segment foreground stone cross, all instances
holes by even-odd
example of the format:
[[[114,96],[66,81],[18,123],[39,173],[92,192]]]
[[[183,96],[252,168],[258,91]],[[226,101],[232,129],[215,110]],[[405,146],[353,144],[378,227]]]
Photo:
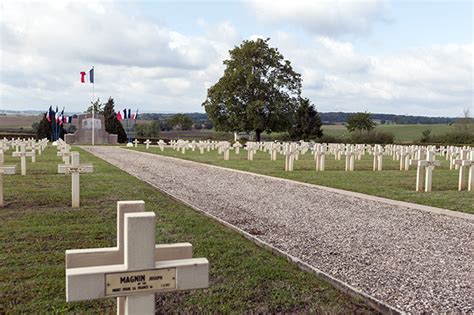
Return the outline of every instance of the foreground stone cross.
[[[3,165],[3,152],[0,148],[0,207],[3,207],[4,205],[3,183],[3,175],[11,175],[15,174],[16,170],[16,166],[9,166]]]
[[[138,147],[138,145],[139,141],[136,139],[133,141],[134,147]]]
[[[190,244],[184,244],[166,245],[162,247],[155,245],[155,212],[144,212],[144,201],[139,201],[118,202],[117,223],[117,247],[113,248],[82,250],[72,250],[66,251],[66,298],[67,302],[113,297],[117,297],[117,314],[155,314],[155,293],[204,288],[208,288],[208,261],[204,258],[190,258]]]
[[[58,165],[58,173],[71,174],[72,186],[71,185],[72,195],[72,207],[76,208],[80,206],[80,177],[79,177],[81,173],[89,173],[93,172],[93,164],[80,164],[80,157],[79,152],[71,152],[72,160],[71,164],[67,165]]]
[[[30,152],[26,152],[26,147],[25,145],[21,145],[20,150],[19,152],[14,152],[12,153],[12,157],[20,157],[21,163],[21,175],[26,175],[26,158],[27,156],[32,157],[34,153]]]

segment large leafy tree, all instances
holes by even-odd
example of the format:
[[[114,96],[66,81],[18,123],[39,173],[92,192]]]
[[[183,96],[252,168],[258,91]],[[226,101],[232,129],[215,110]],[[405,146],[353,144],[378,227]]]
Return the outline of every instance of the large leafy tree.
[[[257,40],[246,40],[239,46],[229,51],[230,59],[224,61],[225,69],[224,74],[215,85],[209,88],[206,100],[202,104],[217,130],[222,131],[256,131],[256,141],[260,141],[260,134],[264,131],[270,132],[275,131],[286,131],[291,125],[293,115],[299,103],[301,91],[301,75],[295,72],[292,68],[290,61],[284,59],[283,55],[275,48],[269,47],[268,40],[257,39]]]
[[[308,99],[302,99],[300,105],[296,111],[294,123],[292,127],[289,132],[291,138],[295,140],[306,140],[317,138],[322,136],[323,134],[321,127],[322,127],[322,123],[319,115],[313,106]]]
[[[376,127],[376,123],[373,120],[370,113],[366,112],[363,113],[361,112],[350,116],[347,120],[347,123],[346,128],[351,132],[358,130],[361,134],[363,130],[368,131],[368,132],[372,130]]]

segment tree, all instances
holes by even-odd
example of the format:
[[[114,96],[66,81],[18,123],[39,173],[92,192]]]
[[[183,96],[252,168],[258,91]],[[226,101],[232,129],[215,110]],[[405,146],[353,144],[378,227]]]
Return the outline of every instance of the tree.
[[[202,104],[213,123],[217,131],[244,132],[255,131],[258,142],[262,132],[285,131],[291,126],[291,119],[298,105],[301,92],[301,75],[295,72],[292,68],[290,61],[284,59],[283,55],[275,48],[268,47],[268,37],[266,40],[258,39],[254,41],[246,40],[239,46],[229,51],[231,58],[223,62],[226,67],[224,74],[217,83],[208,89],[207,98]]]
[[[97,104],[98,106],[96,108],[101,110],[97,113],[100,113],[104,115],[105,123],[105,128],[108,133],[113,134],[117,134],[118,136],[117,142],[121,143],[125,143],[127,141],[127,137],[124,129],[121,123],[117,120],[116,115],[114,108],[114,101],[112,97],[109,97],[107,103],[103,104]],[[94,105],[96,105],[97,101]]]
[[[103,114],[103,104],[100,103],[100,99],[98,98],[95,102],[91,102],[91,107],[90,105],[86,111],[86,113],[92,113],[93,107],[94,109],[95,114]]]
[[[135,130],[136,135],[137,135],[141,137],[151,137],[155,138],[159,136],[160,130],[160,125],[159,121],[155,120],[153,122],[136,125]]]
[[[291,138],[295,140],[303,140],[307,141],[310,139],[321,137],[323,133],[321,128],[322,124],[320,117],[313,105],[311,105],[309,99],[302,99],[299,107],[297,108],[295,116],[295,122],[293,126],[289,132]]]
[[[347,119],[347,123],[346,128],[351,132],[357,130],[361,133],[365,130],[369,132],[369,131],[373,130],[376,126],[376,124],[373,120],[370,113],[366,112],[362,113],[357,113],[352,115]]]
[[[184,114],[179,113],[181,114],[176,114],[169,119],[169,124],[173,127],[177,129],[178,129],[178,137],[180,137],[182,129],[183,130],[187,130],[191,129],[193,123],[191,119],[191,118]]]

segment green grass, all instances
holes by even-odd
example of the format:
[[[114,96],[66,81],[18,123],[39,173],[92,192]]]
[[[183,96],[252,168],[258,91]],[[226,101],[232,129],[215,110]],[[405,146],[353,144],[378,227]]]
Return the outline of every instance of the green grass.
[[[313,157],[310,153],[300,156],[300,160],[295,161],[294,172],[284,172],[284,156],[278,155],[278,161],[270,161],[270,154],[258,151],[253,161],[247,161],[247,152],[243,149],[238,156],[231,150],[229,161],[223,161],[223,155],[219,155],[216,151],[206,152],[202,155],[197,151],[186,150],[186,155],[168,148],[163,152],[154,147],[147,151],[142,145],[137,149],[144,151],[220,166],[283,178],[314,184],[347,190],[377,196],[463,212],[474,213],[474,192],[458,191],[458,171],[449,170],[449,164],[444,158],[440,159],[442,166],[435,169],[433,175],[433,191],[428,193],[415,191],[416,171],[413,166],[410,171],[399,171],[399,161],[394,161],[391,156],[384,156],[382,172],[372,172],[372,165],[373,157],[368,155],[363,156],[362,160],[355,160],[355,172],[344,172],[345,156],[340,161],[336,161],[333,155],[326,156],[326,167],[324,172],[316,172]]]
[[[27,176],[14,175],[4,176],[6,207],[0,210],[1,227],[0,234],[0,313],[18,313],[39,314],[54,313],[97,314],[112,313],[115,308],[115,299],[69,303],[65,303],[65,284],[64,255],[66,249],[105,247],[115,246],[116,230],[116,201],[121,200],[145,200],[147,210],[157,213],[157,243],[190,242],[194,245],[194,257],[206,257],[210,262],[210,288],[205,290],[157,295],[158,313],[241,313],[245,312],[262,313],[369,313],[374,312],[361,302],[350,298],[318,279],[315,275],[301,271],[285,260],[274,255],[203,215],[161,194],[148,185],[86,152],[81,151],[81,162],[94,163],[94,173],[81,175],[81,209],[70,209],[70,176],[55,174],[60,160],[56,155],[56,150],[50,147],[34,164],[28,162]],[[19,161],[6,155],[6,164],[16,164],[19,172]]]
[[[405,124],[403,125],[378,125],[375,130],[380,131],[389,132],[393,133],[395,137],[395,141],[400,142],[412,142],[420,139],[424,130],[429,129],[431,130],[431,136],[437,136],[442,135],[453,130],[452,126],[444,124],[430,124],[432,125],[424,124]],[[338,137],[349,134],[345,126],[341,125],[324,125],[323,130],[324,134]]]

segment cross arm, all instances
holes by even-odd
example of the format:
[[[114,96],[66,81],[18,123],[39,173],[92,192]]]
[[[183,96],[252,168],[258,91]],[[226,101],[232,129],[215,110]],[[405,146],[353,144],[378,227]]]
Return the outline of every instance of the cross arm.
[[[93,172],[93,165],[91,164],[82,164],[78,167],[74,167],[70,164],[61,164],[59,165],[58,166],[58,173],[61,174],[66,174],[70,173],[75,170],[76,170],[80,173],[89,173]]]
[[[70,250],[66,250],[65,258],[66,269],[73,268],[78,268],[116,264],[123,264],[123,253],[116,247],[111,247],[107,248],[83,249]],[[161,244],[155,245],[155,261],[160,261],[192,258],[193,252],[192,243],[175,243],[173,244]]]
[[[134,271],[127,271],[125,265],[110,265],[106,266],[80,268],[66,269],[66,299],[68,302],[103,298],[112,296],[106,296],[106,274],[122,272],[122,273]],[[176,268],[176,288],[170,289],[164,289],[158,288],[152,291],[147,291],[147,293],[154,292],[164,292],[204,288],[208,287],[209,262],[204,258],[196,258],[192,259],[173,260],[161,262],[156,262],[155,269],[165,269]]]
[[[0,172],[3,172],[1,173],[7,175],[11,175],[15,174],[16,170],[16,166],[0,166]]]

